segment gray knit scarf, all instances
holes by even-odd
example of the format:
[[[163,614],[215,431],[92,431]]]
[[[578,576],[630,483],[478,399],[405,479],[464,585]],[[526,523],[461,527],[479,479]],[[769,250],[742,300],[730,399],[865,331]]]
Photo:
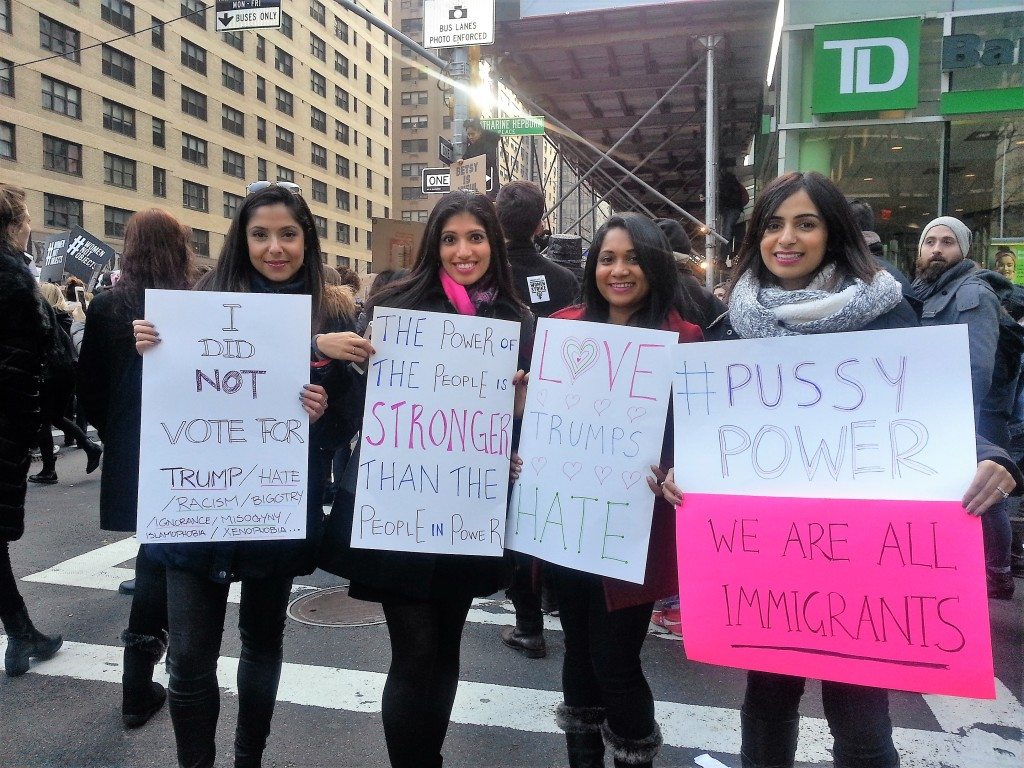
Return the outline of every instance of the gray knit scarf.
[[[731,325],[742,338],[756,338],[851,331],[858,330],[898,305],[902,299],[901,286],[895,278],[883,269],[878,272],[869,284],[855,278],[846,280],[835,290],[826,290],[835,272],[834,264],[829,264],[818,272],[806,289],[790,291],[777,286],[762,286],[749,270],[738,281],[730,296],[729,313]]]

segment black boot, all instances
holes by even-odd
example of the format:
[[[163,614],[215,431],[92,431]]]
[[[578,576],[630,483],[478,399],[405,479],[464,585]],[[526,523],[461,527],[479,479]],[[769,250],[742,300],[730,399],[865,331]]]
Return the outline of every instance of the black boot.
[[[61,635],[48,636],[41,633],[34,627],[24,606],[20,610],[0,617],[9,639],[5,654],[5,670],[8,677],[17,677],[28,671],[30,664],[30,658],[45,660],[52,658],[63,644]]]
[[[606,721],[601,726],[602,735],[606,744],[612,755],[615,768],[651,768],[654,758],[658,753],[663,742],[662,735],[659,727],[656,723],[653,731],[649,736],[639,739],[629,739],[613,734]]]
[[[795,761],[799,730],[799,717],[785,721],[767,721],[758,719],[741,712],[741,754],[742,768],[791,768]]]
[[[58,478],[54,468],[47,469],[44,467],[40,472],[34,475],[30,475],[27,479],[31,482],[41,484],[55,484],[58,482]]]
[[[502,642],[507,646],[522,653],[529,658],[543,658],[546,654],[546,646],[542,629],[534,633],[528,633],[522,630],[518,625],[503,628],[501,635]]]
[[[572,707],[562,703],[556,707],[556,724],[565,732],[569,764],[569,768],[603,768],[605,747],[601,734],[601,724],[606,716],[603,707]]]
[[[95,442],[87,439],[82,447],[87,457],[86,474],[92,473],[99,467],[101,456],[103,451],[102,447]]]
[[[120,637],[124,645],[122,682],[123,684],[122,717],[125,728],[132,729],[141,727],[162,707],[166,699],[166,692],[163,686],[152,679],[155,665],[159,662],[166,649],[166,633],[162,638],[149,635],[136,634],[125,630]]]

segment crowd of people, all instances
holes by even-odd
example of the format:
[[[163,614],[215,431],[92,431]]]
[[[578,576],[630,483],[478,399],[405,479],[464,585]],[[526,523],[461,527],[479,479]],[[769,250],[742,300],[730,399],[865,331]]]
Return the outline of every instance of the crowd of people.
[[[214,766],[220,698],[217,670],[230,583],[241,582],[234,766],[261,766],[281,675],[287,604],[294,578],[320,568],[348,579],[352,598],[382,603],[391,645],[391,661],[382,698],[383,732],[392,767],[439,767],[458,685],[462,631],[473,599],[505,589],[516,610],[516,625],[501,631],[500,642],[531,659],[546,654],[542,608],[556,605],[565,644],[557,725],[564,731],[570,768],[598,768],[609,755],[616,766],[652,766],[663,742],[640,656],[651,622],[678,624],[674,508],[684,500],[673,470],[671,418],[665,428],[661,458],[647,479],[654,511],[645,581],[634,585],[509,552],[502,558],[358,549],[350,546],[365,379],[360,368],[375,353],[366,330],[376,306],[504,319],[520,324],[520,356],[514,378],[517,415],[522,413],[537,317],[672,331],[682,343],[965,323],[969,330],[978,468],[962,499],[965,514],[982,516],[989,597],[1012,597],[1010,500],[1024,485],[1011,438],[1020,416],[1021,329],[1006,311],[1014,295],[1008,267],[990,273],[969,259],[973,233],[959,220],[941,216],[922,228],[913,282],[871,251],[871,221],[830,180],[816,173],[789,173],[767,184],[754,203],[729,281],[712,294],[691,273],[690,243],[680,222],[614,214],[593,236],[581,280],[537,251],[534,238],[543,232],[544,192],[531,182],[509,181],[494,196],[454,191],[441,198],[430,215],[416,261],[408,271],[379,277],[360,309],[343,279],[325,269],[313,214],[293,185],[262,182],[251,186],[233,218],[216,267],[199,277],[186,228],[165,210],[140,211],[127,223],[119,282],[94,297],[71,287],[83,313],[80,330],[61,320],[63,294],[35,282],[24,259],[31,223],[23,192],[0,184],[0,281],[7,311],[0,316],[0,612],[7,637],[5,672],[14,678],[58,652],[62,640],[34,628],[12,572],[9,547],[22,536],[31,449],[40,444],[44,463],[36,482],[56,482],[50,424],[78,439],[92,472],[102,450],[81,431],[84,421],[96,427],[103,446],[99,526],[108,531],[133,531],[136,524],[143,357],[160,342],[160,329],[145,319],[146,288],[308,295],[312,301],[309,382],[297,395],[311,423],[305,539],[142,545],[137,553],[131,610],[123,633],[122,712],[125,728],[139,728],[167,703],[181,767]],[[899,765],[885,689],[822,681],[825,714],[834,739],[834,764],[843,768],[894,768]],[[741,711],[742,765],[748,768],[794,765],[804,678],[750,671]],[[78,397],[46,381],[65,354]],[[169,675],[167,691],[152,676],[166,651]],[[517,479],[522,464],[513,447],[509,478]]]

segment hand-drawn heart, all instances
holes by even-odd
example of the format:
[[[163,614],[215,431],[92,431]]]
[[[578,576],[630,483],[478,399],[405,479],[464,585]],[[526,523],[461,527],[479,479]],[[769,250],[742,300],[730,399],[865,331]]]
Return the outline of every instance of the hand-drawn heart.
[[[571,393],[565,396],[565,402],[567,409],[570,409],[579,403],[580,399],[580,395],[575,393]]]
[[[627,416],[632,423],[646,415],[646,408],[637,406],[631,407],[627,410]]]
[[[612,468],[608,466],[598,466],[594,468],[594,472],[600,484],[604,482],[612,472]]]
[[[623,472],[621,475],[622,480],[626,489],[629,489],[639,481],[641,477],[641,473],[637,471],[630,472]]]
[[[546,389],[538,389],[537,392],[537,400],[543,407],[546,403],[547,391]]]
[[[567,367],[573,382],[577,381],[583,374],[596,364],[599,354],[597,342],[591,338],[580,340],[570,336],[563,343],[561,355]]]
[[[610,406],[610,399],[601,399],[596,401],[593,406],[598,415],[602,415]]]
[[[568,479],[573,480],[577,474],[581,471],[582,467],[581,462],[565,462],[562,468],[562,472]]]
[[[535,472],[539,474],[546,464],[546,457],[537,457],[532,459],[531,460],[531,464]]]

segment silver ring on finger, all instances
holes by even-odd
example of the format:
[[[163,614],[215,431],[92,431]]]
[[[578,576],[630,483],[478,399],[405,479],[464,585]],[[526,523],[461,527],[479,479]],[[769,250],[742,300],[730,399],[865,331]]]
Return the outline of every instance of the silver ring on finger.
[[[1003,499],[1005,499],[1009,498],[1010,494],[1006,491],[1000,487],[995,488],[1001,495]]]

